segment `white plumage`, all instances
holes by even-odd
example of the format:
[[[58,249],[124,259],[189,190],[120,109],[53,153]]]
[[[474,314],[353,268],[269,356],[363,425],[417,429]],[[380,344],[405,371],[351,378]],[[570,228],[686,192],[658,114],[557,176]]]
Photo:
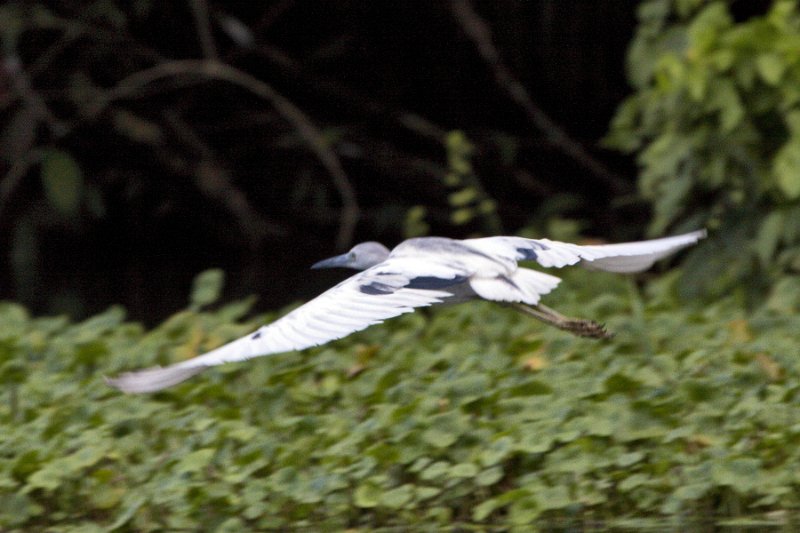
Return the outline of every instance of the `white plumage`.
[[[705,230],[682,235],[646,241],[606,245],[578,245],[548,240],[505,236],[463,240],[434,237],[409,239],[390,251],[378,243],[362,243],[346,254],[317,263],[314,268],[341,266],[363,270],[274,322],[260,328],[255,332],[198,357],[168,366],[127,373],[106,381],[122,391],[134,393],[153,392],[183,381],[211,366],[316,346],[338,339],[414,309],[444,302],[459,302],[475,298],[535,306],[529,313],[547,322],[579,334],[599,337],[591,322],[567,319],[538,304],[541,296],[553,290],[561,280],[557,277],[517,266],[518,261],[532,260],[545,267],[562,267],[579,263],[588,268],[613,272],[636,272],[649,268],[654,262],[696,242],[705,236]]]

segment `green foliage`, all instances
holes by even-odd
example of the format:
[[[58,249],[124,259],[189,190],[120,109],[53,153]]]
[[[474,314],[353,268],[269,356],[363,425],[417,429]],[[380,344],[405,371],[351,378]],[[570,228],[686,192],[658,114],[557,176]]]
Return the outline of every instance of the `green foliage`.
[[[489,235],[495,235],[503,233],[501,220],[497,212],[497,203],[486,190],[474,169],[472,161],[475,148],[463,131],[453,130],[445,136],[444,145],[447,155],[447,171],[442,178],[443,185],[450,191],[446,196],[449,210],[449,223],[455,226],[474,226],[478,233]],[[414,205],[406,211],[403,229],[404,238],[408,238],[429,235],[430,225],[425,221],[428,211],[424,205]]]
[[[447,171],[442,178],[443,185],[450,191],[447,197],[449,212],[449,223],[455,226],[474,226],[478,233],[489,235],[495,235],[503,233],[501,220],[497,212],[497,203],[485,189],[473,166],[472,159],[476,148],[462,131],[455,130],[448,133],[444,140],[444,147],[447,153]],[[425,219],[429,212],[424,205],[414,205],[406,211],[403,229],[405,239],[429,234],[430,227]]]
[[[474,151],[474,147],[462,131],[452,131],[446,136],[445,145],[447,150],[448,172],[444,178],[445,184],[455,191],[449,194],[448,199],[451,209],[451,222],[455,225],[465,225],[477,219],[481,222],[483,229],[487,234],[492,235],[501,233],[501,223],[496,212],[496,203],[486,192],[474,171],[471,159]]]
[[[663,234],[668,226],[693,227],[706,226],[717,229],[709,247],[698,249],[693,263],[688,266],[693,283],[720,295],[745,279],[756,293],[765,287],[755,279],[776,280],[783,272],[800,270],[800,9],[794,0],[775,0],[766,14],[735,23],[726,2],[652,0],[642,3],[639,9],[640,24],[629,54],[628,75],[637,92],[618,109],[607,142],[621,150],[637,153],[641,169],[640,190],[653,204],[655,216],[650,230],[655,234]]]
[[[74,158],[68,153],[61,150],[52,149],[45,151],[42,158],[41,173],[42,184],[45,196],[54,209],[66,216],[75,217],[80,206],[83,179],[81,170]]]
[[[126,396],[104,385],[101,375],[188,358],[244,334],[275,315],[242,322],[248,302],[203,311],[219,288],[219,273],[201,275],[194,287],[193,309],[176,314],[151,332],[127,322],[118,307],[77,324],[62,318],[33,318],[17,304],[0,304],[0,526],[4,531],[185,530],[230,531],[299,528],[338,530],[346,528],[492,526],[529,531],[531,524],[579,525],[589,523],[640,529],[666,524],[679,531],[701,522],[779,524],[791,530],[800,492],[800,419],[795,411],[800,394],[796,336],[800,323],[797,301],[785,296],[800,293],[800,281],[787,279],[761,312],[747,316],[731,297],[709,306],[682,307],[676,295],[677,274],[669,274],[642,293],[622,277],[574,270],[556,295],[560,311],[605,320],[617,336],[607,343],[578,339],[486,302],[406,315],[324,347],[216,368],[180,386],[155,395]]]
[[[429,235],[430,226],[425,220],[427,212],[426,208],[421,205],[417,205],[410,208],[405,215],[403,236],[406,238],[411,238]]]
[[[212,269],[204,272],[197,276],[194,281],[190,298],[190,306],[193,310],[197,310],[214,303],[219,299],[224,283],[224,272],[219,269]]]

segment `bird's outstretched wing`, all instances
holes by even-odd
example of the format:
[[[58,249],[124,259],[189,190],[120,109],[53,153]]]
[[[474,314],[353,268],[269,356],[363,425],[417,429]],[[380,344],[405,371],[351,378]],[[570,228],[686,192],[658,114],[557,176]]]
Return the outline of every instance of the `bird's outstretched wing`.
[[[558,268],[579,263],[587,268],[620,273],[629,273],[642,271],[652,266],[654,262],[695,243],[706,236],[705,229],[681,235],[644,241],[602,245],[579,245],[544,239],[529,239],[518,237],[493,237],[465,240],[465,244],[485,254],[510,261],[533,260],[545,267],[554,267]]]
[[[413,261],[407,258],[389,258],[388,260],[349,278],[276,321],[260,328],[255,332],[198,357],[165,367],[158,367],[122,374],[115,378],[107,379],[107,383],[125,392],[134,393],[154,392],[181,382],[211,366],[316,346],[341,338],[398,315],[410,312],[417,308],[439,303],[453,295],[446,288],[463,282],[468,273],[445,263]]]

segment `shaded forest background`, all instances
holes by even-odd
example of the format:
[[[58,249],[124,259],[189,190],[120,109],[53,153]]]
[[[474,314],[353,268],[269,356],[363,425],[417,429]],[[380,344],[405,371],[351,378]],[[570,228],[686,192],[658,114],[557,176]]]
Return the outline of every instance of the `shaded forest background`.
[[[65,0],[0,3],[0,299],[0,328],[0,528],[4,531],[184,531],[437,529],[568,530],[800,530],[800,356],[800,4],[797,0],[479,1],[402,2],[279,0],[270,2]],[[564,287],[549,300],[565,315],[598,318],[616,334],[610,343],[577,338],[482,302],[405,315],[318,348],[221,367],[156,395],[128,396],[108,387],[102,377],[188,359],[273,321],[293,302],[319,293],[346,272],[308,272],[309,264],[367,238],[392,244],[413,235],[519,234],[579,242],[628,240],[686,231],[706,227],[709,237],[657,270],[633,277],[563,268]]]
[[[261,309],[272,309],[316,293],[336,279],[337,273],[308,275],[307,265],[366,239],[393,245],[405,237],[428,233],[449,236],[524,232],[556,238],[583,236],[612,240],[641,238],[652,217],[651,203],[638,193],[634,156],[602,146],[612,116],[632,90],[626,79],[626,54],[639,23],[661,4],[663,24],[696,14],[702,1],[669,8],[674,2],[447,1],[437,2],[310,1],[218,2],[95,1],[85,2],[8,2],[1,7],[0,152],[0,297],[19,301],[37,313],[67,313],[79,318],[121,302],[134,318],[153,323],[181,307],[195,273],[216,266],[228,272],[228,298],[259,294]],[[773,2],[727,1],[732,24],[765,15]],[[668,221],[661,230],[678,231],[708,221],[702,217]]]

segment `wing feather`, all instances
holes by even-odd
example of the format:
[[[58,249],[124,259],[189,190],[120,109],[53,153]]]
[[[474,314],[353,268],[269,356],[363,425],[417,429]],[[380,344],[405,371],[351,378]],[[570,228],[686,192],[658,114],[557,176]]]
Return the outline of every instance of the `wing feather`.
[[[579,245],[546,239],[527,239],[519,237],[494,237],[466,240],[466,244],[485,253],[508,260],[534,260],[544,267],[553,267],[558,268],[579,263],[587,268],[622,273],[631,273],[645,270],[659,260],[695,243],[706,236],[705,229],[681,235],[644,241],[602,245]]]
[[[260,328],[255,332],[198,357],[168,366],[126,373],[106,381],[111,385],[125,392],[134,393],[153,392],[181,382],[206,368],[224,363],[242,361],[252,358],[308,348],[338,339],[398,315],[410,312],[415,308],[440,303],[453,295],[445,290],[428,290],[405,288],[416,273],[429,274],[422,265],[407,258],[391,259],[351,277],[276,321]],[[361,286],[378,282],[391,285],[392,292],[370,295],[360,291]],[[437,266],[437,276],[446,275],[454,280],[464,277],[464,271]],[[404,272],[408,274],[380,275],[388,270],[393,273]]]

